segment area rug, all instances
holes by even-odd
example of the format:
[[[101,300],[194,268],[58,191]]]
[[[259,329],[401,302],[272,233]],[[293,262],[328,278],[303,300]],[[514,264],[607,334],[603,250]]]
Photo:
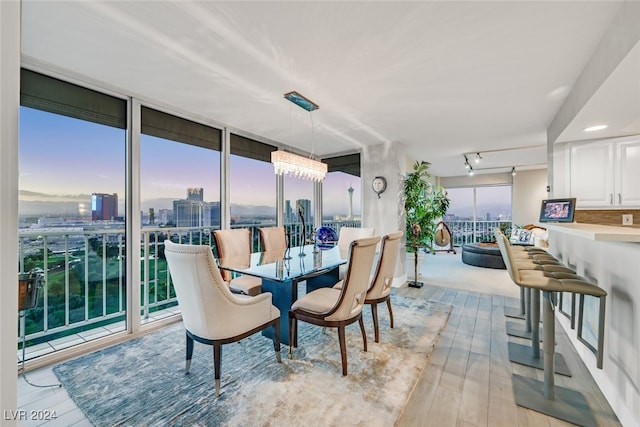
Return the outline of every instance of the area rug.
[[[53,370],[73,400],[95,426],[297,426],[308,425],[341,426],[349,425],[392,426],[400,413],[450,314],[451,307],[439,303],[392,295],[395,329],[390,329],[387,309],[383,304],[378,309],[381,326],[379,343],[374,342],[370,310],[363,312],[368,339],[368,351],[364,353],[358,323],[347,327],[348,376],[342,377],[340,355],[336,330],[327,330],[300,322],[298,345],[291,360],[287,358],[289,346],[282,346],[282,364],[277,362],[271,341],[259,334],[222,347],[221,394],[215,399],[214,390],[212,347],[196,343],[190,374],[184,374],[185,341],[184,328],[181,322],[140,338],[92,353],[56,366]]]

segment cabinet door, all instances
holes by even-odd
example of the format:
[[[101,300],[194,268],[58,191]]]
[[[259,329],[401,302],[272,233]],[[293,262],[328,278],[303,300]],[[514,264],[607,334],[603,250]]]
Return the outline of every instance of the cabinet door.
[[[614,205],[614,177],[613,166],[614,154],[613,145],[607,142],[578,143],[571,147],[570,158],[571,169],[570,184],[570,190],[571,196],[577,198],[577,207],[609,207]]]
[[[640,140],[636,141],[623,142],[616,145],[616,163],[615,174],[616,180],[615,191],[615,201],[618,206],[631,207],[636,207],[640,206]]]

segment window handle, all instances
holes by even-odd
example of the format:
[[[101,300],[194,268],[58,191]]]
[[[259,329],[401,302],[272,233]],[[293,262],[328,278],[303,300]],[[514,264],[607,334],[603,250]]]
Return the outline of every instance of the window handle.
[[[618,204],[622,204],[622,202],[621,193],[618,193]]]

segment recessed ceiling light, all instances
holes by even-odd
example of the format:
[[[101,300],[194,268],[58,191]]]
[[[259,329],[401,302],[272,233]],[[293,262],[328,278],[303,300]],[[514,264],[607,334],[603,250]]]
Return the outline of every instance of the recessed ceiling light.
[[[591,126],[584,129],[585,132],[590,132],[602,130],[608,128],[608,125],[593,125],[595,126]]]

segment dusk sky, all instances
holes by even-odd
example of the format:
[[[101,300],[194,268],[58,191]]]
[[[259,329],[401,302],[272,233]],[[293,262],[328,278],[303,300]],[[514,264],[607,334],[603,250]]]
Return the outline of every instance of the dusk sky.
[[[125,130],[66,117],[28,108],[20,107],[20,200],[72,201],[85,198],[92,193],[118,193],[122,208],[125,188]],[[157,209],[172,208],[171,201],[186,198],[186,189],[190,187],[203,187],[205,201],[218,201],[220,197],[220,160],[218,152],[149,136],[141,135],[141,201],[143,210],[153,207]],[[231,204],[275,206],[276,182],[272,164],[231,155]],[[327,175],[323,189],[324,212],[346,214],[348,210],[348,189],[350,185],[354,188],[354,213],[359,215],[361,199],[360,179],[340,172]],[[312,182],[288,177],[285,180],[285,200],[313,199]]]

